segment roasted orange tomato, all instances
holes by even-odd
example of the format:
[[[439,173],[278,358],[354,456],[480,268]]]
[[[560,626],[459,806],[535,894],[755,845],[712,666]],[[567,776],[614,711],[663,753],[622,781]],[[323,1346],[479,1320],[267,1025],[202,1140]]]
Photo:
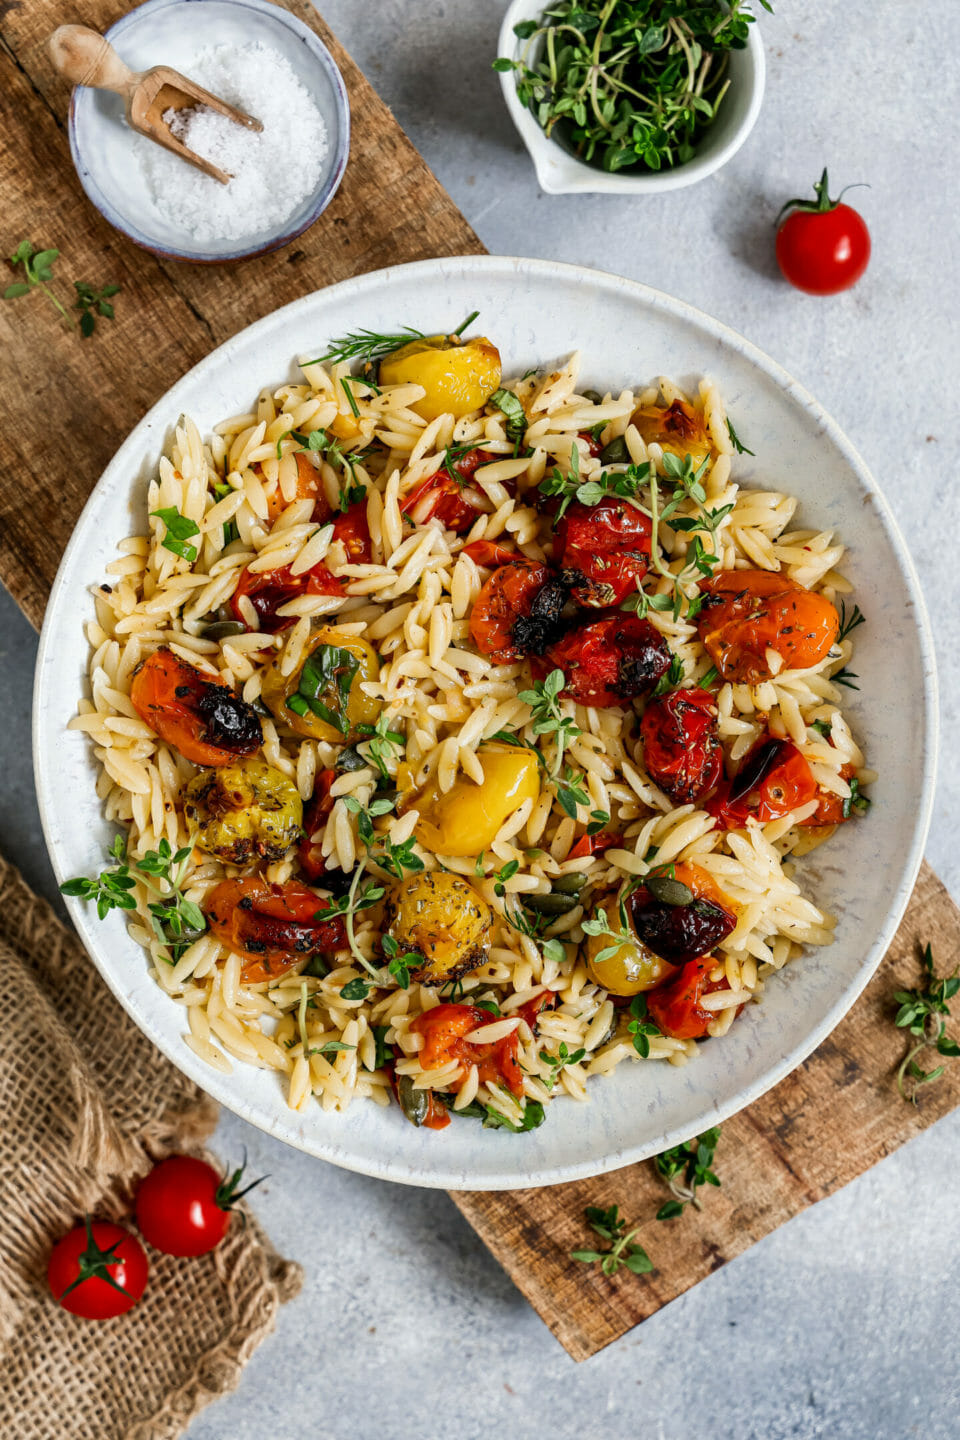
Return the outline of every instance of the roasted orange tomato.
[[[494,568],[525,558],[514,549],[495,542],[484,540],[478,540],[464,546],[462,553],[468,555],[477,565],[489,568]]]
[[[189,761],[204,767],[224,766],[240,757],[254,755],[262,744],[262,724],[254,709],[222,682],[198,670],[165,646],[156,651],[135,671],[130,692],[131,702],[142,720]]]
[[[591,506],[574,501],[562,518],[557,529],[557,549],[565,580],[571,587],[571,597],[577,604],[594,608],[616,606],[637,588],[648,568],[651,540],[651,522],[645,514],[634,506],[618,499],[608,499]]]
[[[760,570],[724,570],[705,581],[700,587],[704,602],[697,621],[700,638],[722,678],[736,683],[757,684],[772,677],[766,654],[768,648],[778,652],[787,668],[804,669],[822,662],[837,639],[841,620],[831,602],[779,573]]]
[[[533,658],[531,664],[535,678],[542,679],[555,668],[561,669],[565,677],[563,695],[585,706],[606,707],[627,704],[630,698],[649,692],[669,666],[672,654],[660,634],[650,622],[633,614],[616,612],[570,631],[548,649],[543,659]]]
[[[699,1003],[703,995],[721,989],[728,988],[726,978],[712,983],[706,978],[716,963],[710,955],[687,962],[672,980],[647,995],[647,1013],[664,1035],[679,1039],[701,1039],[707,1035],[707,1026],[715,1016],[714,1012],[703,1009]]]
[[[714,696],[701,688],[676,689],[650,701],[644,713],[641,724],[646,770],[653,782],[678,805],[695,803],[714,789],[722,775],[722,749],[718,734],[718,712]]]
[[[618,845],[623,839],[622,835],[608,832],[599,832],[592,835],[585,834],[579,838],[568,853],[567,859],[579,859],[603,854],[608,849]]]
[[[240,977],[245,983],[257,983],[275,978],[316,953],[334,952],[347,944],[343,916],[338,913],[324,919],[324,912],[331,910],[331,903],[297,880],[275,885],[258,876],[222,881],[207,895],[204,906],[210,929],[231,951],[245,958]]]
[[[295,456],[297,467],[297,479],[294,500],[314,498],[320,507],[329,507],[324,494],[321,476],[306,453],[299,451]],[[291,501],[285,499],[279,484],[267,498],[268,520],[272,525]]]
[[[752,817],[764,823],[781,818],[812,800],[817,793],[817,784],[804,757],[790,741],[769,736],[757,742],[744,758],[733,781],[722,781],[704,807],[716,817],[720,827],[733,830],[746,827],[748,819]]]
[[[545,566],[532,560],[516,559],[497,568],[484,584],[474,605],[470,618],[470,634],[478,649],[498,664],[506,664],[520,659],[528,652],[540,653],[559,630],[559,617],[566,600],[566,588]]]
[[[410,1031],[424,1036],[424,1044],[417,1056],[424,1071],[436,1069],[454,1059],[466,1065],[477,1064],[480,1082],[504,1083],[517,1098],[523,1094],[523,1078],[518,1059],[519,1038],[517,1029],[501,1040],[487,1044],[470,1042],[464,1038],[473,1029],[493,1021],[490,1011],[468,1005],[444,1003],[418,1016],[410,1025]]]

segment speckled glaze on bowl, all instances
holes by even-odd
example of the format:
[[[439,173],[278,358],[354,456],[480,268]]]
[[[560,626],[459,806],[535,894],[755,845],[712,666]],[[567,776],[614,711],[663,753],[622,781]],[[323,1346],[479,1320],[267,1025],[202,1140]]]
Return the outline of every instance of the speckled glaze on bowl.
[[[575,193],[630,194],[638,197],[683,188],[711,175],[732,158],[748,138],[760,112],[765,85],[765,58],[759,24],[752,24],[745,49],[731,51],[729,62],[730,88],[718,110],[717,116],[698,144],[693,159],[671,168],[655,171],[609,173],[580,160],[546,134],[529,109],[520,102],[516,88],[516,72],[500,72],[501,87],[508,112],[532,160],[541,189],[550,194]],[[520,21],[539,20],[545,8],[545,0],[511,0],[499,33],[498,55],[518,59],[524,44],[514,34],[514,26]]]
[[[145,485],[181,412],[190,413],[204,433],[224,416],[244,411],[262,387],[294,378],[294,358],[351,329],[392,330],[407,324],[442,334],[476,308],[483,328],[500,345],[508,377],[556,361],[577,346],[584,353],[584,385],[614,389],[667,373],[684,385],[707,372],[719,383],[739,433],[757,454],[737,458],[734,475],[745,484],[785,490],[801,498],[800,522],[835,530],[851,548],[843,564],[868,623],[857,631],[856,665],[861,689],[850,693],[848,712],[878,775],[868,820],[842,827],[831,843],[801,862],[805,887],[840,920],[834,945],[807,954],[770,979],[762,1004],[748,1008],[725,1037],[705,1042],[689,1066],[624,1064],[608,1079],[590,1081],[588,1106],[558,1101],[540,1129],[521,1135],[483,1130],[476,1122],[456,1119],[441,1134],[413,1128],[396,1108],[357,1103],[341,1118],[313,1106],[302,1114],[289,1111],[277,1075],[238,1064],[229,1078],[209,1069],[183,1044],[184,1011],[161,993],[117,911],[102,922],[77,900],[68,900],[71,917],[103,977],[136,1022],[169,1058],[219,1101],[275,1136],[335,1164],[396,1181],[449,1188],[502,1189],[562,1182],[627,1165],[720,1122],[777,1083],[832,1030],[871,977],[896,929],[919,868],[931,805],[936,751],[936,695],[931,637],[915,573],[884,499],[851,445],[812,397],[746,340],[700,312],[642,285],[586,269],[543,261],[472,257],[427,261],[367,275],[304,297],[231,338],[174,385],[120,446],[79,520],[51,593],[37,663],[34,714],[34,768],[45,835],[58,879],[97,872],[112,834],[95,795],[95,759],[87,737],[65,728],[86,688],[87,647],[81,624],[93,612],[89,589],[100,581],[120,539],[145,527]]]
[[[327,130],[328,150],[318,183],[311,194],[280,224],[240,240],[201,242],[170,224],[155,208],[143,176],[131,160],[131,145],[152,143],[128,129],[120,96],[79,86],[72,93],[68,122],[71,157],[88,198],[108,222],[142,247],[164,258],[204,263],[235,261],[276,250],[299,236],[317,220],[335,195],[348,162],[350,130],[349,102],[342,77],[330,53],[315,33],[289,12],[263,0],[147,0],[104,32],[121,57],[135,72],[165,63],[191,77],[191,59],[199,52],[214,45],[258,42],[283,55],[318,106]]]

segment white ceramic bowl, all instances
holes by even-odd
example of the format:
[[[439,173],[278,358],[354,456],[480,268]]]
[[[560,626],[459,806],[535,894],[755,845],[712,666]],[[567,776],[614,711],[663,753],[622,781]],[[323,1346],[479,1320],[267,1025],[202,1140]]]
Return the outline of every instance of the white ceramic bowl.
[[[881,778],[871,788],[872,808],[867,819],[842,827],[830,844],[800,863],[812,896],[839,917],[834,945],[805,955],[770,980],[762,1004],[748,1008],[724,1038],[706,1041],[688,1067],[626,1063],[609,1079],[590,1081],[588,1106],[559,1100],[540,1129],[523,1135],[483,1130],[475,1121],[457,1120],[440,1134],[412,1127],[398,1110],[358,1102],[342,1118],[313,1106],[302,1114],[289,1111],[277,1075],[238,1064],[229,1078],[210,1070],[183,1044],[184,1012],[157,988],[118,911],[100,923],[89,907],[69,899],[70,915],[104,979],[141,1028],[172,1060],[218,1100],[270,1133],[333,1163],[390,1179],[433,1186],[498,1189],[559,1182],[625,1165],[687,1138],[751,1102],[795,1067],[835,1026],[874,972],[903,912],[920,863],[934,786],[936,711],[931,637],[913,567],[883,499],[853,448],[814,400],[770,360],[739,336],[688,306],[638,284],[589,270],[542,261],[473,257],[427,261],[367,275],[304,297],[236,335],[178,381],[123,442],[79,520],[52,590],[37,660],[34,719],[35,772],[45,834],[58,880],[98,872],[111,836],[95,793],[96,763],[87,737],[65,728],[86,685],[88,651],[82,625],[93,612],[89,589],[100,581],[120,539],[145,527],[145,486],[181,412],[191,414],[204,433],[223,417],[246,410],[262,386],[294,377],[294,358],[351,329],[393,330],[408,323],[428,333],[449,331],[472,309],[501,348],[508,377],[583,349],[585,386],[617,388],[665,373],[690,384],[706,371],[720,384],[738,432],[757,454],[736,459],[737,479],[800,496],[802,522],[835,530],[851,548],[843,563],[868,622],[857,631],[856,667],[862,689],[850,693],[849,716]]]
[[[281,248],[312,225],[333,198],[343,176],[349,152],[349,104],[343,80],[332,56],[316,34],[289,12],[265,0],[147,0],[104,32],[124,62],[136,72],[164,63],[192,78],[192,61],[198,52],[220,45],[240,45],[258,41],[287,60],[319,109],[326,127],[328,147],[320,175],[312,191],[292,214],[244,239],[199,241],[186,230],[170,223],[154,204],[143,173],[132,162],[133,146],[149,146],[151,142],[131,131],[125,122],[123,100],[112,93],[77,86],[72,95],[68,124],[71,155],[86,196],[108,221],[137,244],[163,257],[198,262],[233,261]]]
[[[765,60],[759,24],[752,24],[746,49],[731,51],[729,65],[730,88],[721,105],[716,119],[699,143],[695,157],[681,165],[657,172],[631,173],[622,172],[608,173],[582,162],[545,134],[528,108],[520,103],[516,88],[516,71],[501,72],[500,77],[504,98],[512,120],[533,161],[540,187],[549,194],[592,193],[647,195],[682,188],[702,180],[720,168],[740,149],[756,122],[762,101],[765,81]],[[524,44],[513,33],[517,22],[540,19],[546,0],[511,0],[499,34],[498,55],[517,59]]]

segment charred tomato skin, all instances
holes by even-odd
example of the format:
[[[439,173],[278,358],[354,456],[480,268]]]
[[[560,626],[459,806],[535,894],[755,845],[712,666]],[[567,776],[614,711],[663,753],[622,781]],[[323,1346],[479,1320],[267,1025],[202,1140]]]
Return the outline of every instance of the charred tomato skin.
[[[161,646],[136,669],[132,679],[130,699],[139,716],[163,739],[193,763],[210,767],[230,764],[238,758],[255,754],[262,744],[262,728],[260,720],[253,708],[221,681],[216,680],[180,658],[168,646]]]
[[[611,498],[590,506],[574,501],[558,525],[556,551],[573,600],[579,605],[595,609],[617,605],[636,589],[648,569],[651,541],[651,521],[638,508],[622,500]]]
[[[529,652],[541,653],[561,628],[560,614],[566,599],[566,591],[554,573],[541,563],[524,559],[516,559],[494,570],[482,587],[470,615],[470,634],[478,649],[497,664],[513,663]]]
[[[542,679],[557,667],[563,671],[566,683],[562,694],[582,705],[603,708],[615,705],[623,706],[632,698],[647,694],[670,666],[671,653],[662,636],[649,621],[628,613],[615,612],[571,629],[557,642],[549,646],[544,657],[534,657],[531,661],[534,677]]]
[[[661,958],[674,965],[683,965],[707,955],[736,928],[736,917],[714,902],[698,898],[685,905],[668,905],[654,899],[643,886],[629,895],[627,903],[633,927],[640,941]]]
[[[715,699],[707,690],[693,688],[672,691],[649,702],[640,724],[647,772],[656,785],[677,805],[695,803],[715,789],[722,775],[723,754],[718,732],[718,713]]]

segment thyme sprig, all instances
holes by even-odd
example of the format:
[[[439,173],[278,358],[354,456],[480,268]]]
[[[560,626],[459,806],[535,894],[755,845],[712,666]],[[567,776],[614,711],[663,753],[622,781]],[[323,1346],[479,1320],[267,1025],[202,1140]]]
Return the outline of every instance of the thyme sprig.
[[[960,989],[960,971],[955,969],[949,976],[936,977],[931,947],[928,943],[920,954],[926,983],[923,988],[895,992],[894,997],[899,1006],[894,1023],[899,1028],[906,1029],[916,1042],[908,1051],[897,1070],[897,1087],[902,1097],[916,1104],[919,1090],[938,1079],[944,1073],[945,1065],[939,1064],[925,1071],[918,1061],[927,1050],[946,1058],[960,1057],[960,1044],[946,1033],[946,1018],[951,1016],[949,1002]]]
[[[605,1276],[614,1277],[622,1266],[636,1274],[650,1273],[653,1269],[653,1264],[644,1248],[632,1242],[639,1231],[639,1226],[626,1233],[626,1221],[620,1217],[618,1206],[614,1205],[606,1209],[590,1206],[583,1212],[591,1229],[601,1238],[610,1242],[609,1248],[602,1251],[585,1249],[571,1251],[571,1258],[587,1264],[599,1263],[601,1271]]]
[[[112,909],[136,910],[136,900],[132,892],[139,881],[158,898],[147,903],[151,926],[165,948],[164,957],[171,963],[175,963],[191,943],[207,930],[207,920],[201,908],[183,894],[183,882],[193,851],[189,845],[174,852],[167,838],[160,839],[157,850],[148,852],[133,864],[134,875],[127,860],[125,836],[117,834],[108,853],[116,863],[102,871],[96,878],[74,877],[59,886],[62,893],[96,903],[98,917],[103,920]]]
[[[657,1212],[657,1221],[679,1216],[688,1203],[701,1210],[703,1205],[695,1192],[703,1184],[719,1187],[721,1183],[712,1167],[722,1128],[717,1125],[692,1140],[666,1150],[657,1155],[654,1162],[658,1173],[665,1181],[675,1198],[664,1203]]]

